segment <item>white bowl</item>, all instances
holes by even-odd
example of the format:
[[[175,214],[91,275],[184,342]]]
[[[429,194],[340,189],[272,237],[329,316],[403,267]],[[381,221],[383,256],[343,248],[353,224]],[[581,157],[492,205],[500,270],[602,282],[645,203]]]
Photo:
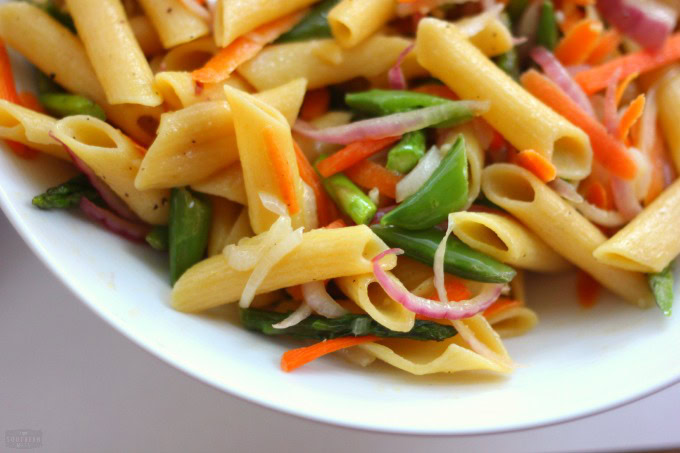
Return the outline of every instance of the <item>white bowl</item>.
[[[577,305],[572,276],[534,278],[529,286],[530,304],[541,316],[538,327],[525,336],[505,341],[510,353],[520,367],[508,378],[473,373],[417,377],[376,364],[364,370],[334,357],[320,359],[288,375],[279,370],[280,355],[293,344],[247,332],[229,317],[178,314],[169,307],[170,290],[165,256],[141,245],[134,245],[106,231],[74,212],[43,212],[31,206],[31,197],[64,180],[74,171],[67,165],[46,157],[26,162],[6,150],[0,153],[0,206],[34,252],[88,306],[134,342],[183,371],[226,392],[281,411],[319,421],[368,430],[418,434],[478,434],[522,429],[561,422],[615,407],[665,388],[680,380],[680,312],[668,320],[655,308],[643,312],[609,296],[600,301],[594,309],[584,310]],[[26,65],[19,65],[20,80],[29,80]]]

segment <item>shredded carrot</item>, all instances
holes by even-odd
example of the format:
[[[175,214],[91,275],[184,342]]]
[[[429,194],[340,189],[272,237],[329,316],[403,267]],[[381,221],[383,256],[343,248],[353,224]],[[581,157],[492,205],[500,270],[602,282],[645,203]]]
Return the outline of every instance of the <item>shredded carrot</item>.
[[[402,178],[384,167],[370,160],[364,160],[348,168],[345,172],[349,179],[358,185],[367,189],[377,188],[381,194],[394,199],[396,198],[396,185]]]
[[[620,103],[626,90],[631,83],[640,75],[636,72],[629,75],[621,81],[617,88],[616,93],[616,105],[618,106]]]
[[[28,91],[22,91],[18,93],[18,95],[20,100],[20,104],[27,108],[35,111],[41,113],[45,113],[42,105],[34,94]]]
[[[374,342],[380,339],[375,336],[362,336],[360,337],[345,337],[322,341],[311,346],[289,350],[283,354],[280,365],[282,370],[286,372],[290,372],[316,359],[333,352],[350,347],[370,342]]]
[[[519,307],[523,306],[523,302],[512,299],[501,297],[483,312],[484,317],[488,318],[496,314],[510,309]]]
[[[595,159],[615,175],[627,180],[634,178],[637,170],[635,162],[628,154],[622,143],[609,135],[603,125],[586,113],[554,83],[534,70],[530,70],[521,76],[522,85],[531,93],[575,125],[583,130],[590,138]]]
[[[432,95],[452,100],[459,100],[460,98],[449,88],[445,85],[438,84],[434,83],[428,83],[415,88],[410,91],[419,93]]]
[[[574,78],[581,86],[588,95],[595,93],[605,88],[617,70],[620,68],[619,81],[625,78],[632,74],[637,73],[642,74],[666,65],[680,58],[680,33],[676,33],[670,37],[659,51],[655,52],[651,52],[644,50],[626,55],[613,59],[606,63],[581,72],[575,75]]]
[[[347,226],[346,222],[341,219],[337,219],[325,226],[324,228],[328,229],[332,229],[343,228]]]
[[[592,65],[600,64],[616,50],[622,41],[622,37],[616,29],[611,29],[603,33],[595,47],[587,58],[586,63]]]
[[[606,210],[610,210],[613,206],[613,202],[612,198],[609,194],[607,189],[604,184],[599,181],[593,181],[587,186],[586,195],[585,197],[588,202],[601,209]]]
[[[372,140],[363,140],[355,142],[349,145],[327,158],[317,164],[317,168],[320,174],[325,177],[329,177],[350,167],[379,152],[388,146],[398,141],[401,137],[387,137],[382,139]]]
[[[549,160],[534,150],[524,150],[517,155],[517,164],[522,167],[530,171],[544,182],[548,182],[554,180],[556,176],[556,168]]]
[[[588,274],[580,269],[577,276],[577,291],[579,302],[584,308],[592,308],[596,303],[601,291],[601,287],[599,283]]]
[[[330,103],[330,92],[326,87],[308,91],[305,96],[300,112],[300,117],[306,121],[310,121],[324,114],[328,111]]]
[[[603,27],[601,22],[590,19],[584,19],[571,28],[564,38],[559,42],[554,51],[556,57],[565,65],[575,65],[584,63],[598,44]]]
[[[300,207],[295,190],[295,185],[294,176],[290,169],[290,165],[283,150],[277,141],[272,128],[268,127],[263,130],[263,135],[270,162],[271,162],[274,168],[276,177],[284,203],[288,206],[289,212],[292,215],[300,211]]]
[[[562,11],[564,15],[564,18],[559,25],[562,32],[566,34],[577,24],[583,19],[584,15],[581,9],[575,4],[571,2],[568,2],[563,5]]]
[[[643,113],[645,104],[645,94],[641,94],[634,100],[633,100],[624,112],[620,119],[616,137],[628,145],[629,143],[629,132],[632,127],[641,117]]]
[[[309,161],[296,142],[294,142],[294,148],[298,167],[301,179],[313,190],[316,199],[317,213],[318,221],[320,225],[325,225],[331,222],[334,218],[329,208],[333,205],[324,189],[320,179],[317,173],[312,166]]]
[[[203,83],[218,83],[228,78],[235,69],[258,54],[265,45],[272,42],[295,25],[304,16],[304,10],[280,18],[261,26],[244,36],[237,39],[214,55],[204,66],[192,72],[192,76],[195,81]]]
[[[455,302],[470,299],[473,295],[466,285],[463,280],[448,274],[445,274],[444,284],[448,299]],[[440,301],[437,291],[435,290],[428,298],[435,301]]]

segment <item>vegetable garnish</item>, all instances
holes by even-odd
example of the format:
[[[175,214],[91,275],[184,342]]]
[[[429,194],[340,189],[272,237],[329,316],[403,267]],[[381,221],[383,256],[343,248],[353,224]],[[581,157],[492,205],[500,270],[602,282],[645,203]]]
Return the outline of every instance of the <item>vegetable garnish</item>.
[[[648,275],[649,284],[655,297],[657,306],[661,309],[665,316],[671,316],[672,312],[672,307],[674,299],[674,286],[673,263],[670,263],[664,270],[659,273]]]
[[[375,140],[390,137],[400,136],[406,133],[445,123],[449,125],[463,123],[489,110],[489,101],[451,101],[443,104],[402,113],[398,113],[378,118],[363,120],[345,125],[321,129],[317,129],[303,121],[299,120],[295,123],[294,131],[308,138],[322,142],[347,145],[354,142],[369,139]]]
[[[415,110],[420,108],[431,107],[448,103],[452,92],[445,85],[428,84],[410,91],[400,90],[387,90],[375,89],[353,93],[347,93],[345,96],[345,103],[354,110],[377,116],[382,116]],[[459,100],[457,98],[452,101]]]
[[[332,34],[327,18],[328,14],[334,6],[338,4],[340,0],[325,0],[320,2],[312,8],[306,16],[290,30],[280,36],[274,43],[283,43],[309,40],[314,39],[331,38]]]
[[[150,230],[150,226],[135,223],[123,218],[108,210],[97,205],[85,197],[81,197],[79,204],[80,209],[90,218],[102,224],[107,229],[127,239],[137,242],[144,242],[146,237]]]
[[[79,206],[81,198],[87,198],[91,201],[97,204],[103,203],[102,198],[90,183],[88,179],[83,173],[57,186],[48,189],[45,193],[35,196],[32,201],[33,205],[41,209],[65,209]]]
[[[661,2],[620,0],[601,0],[597,2],[597,9],[607,21],[645,48],[651,50],[656,50],[660,48],[675,28],[677,21],[677,11]]]
[[[301,288],[304,302],[316,313],[327,318],[337,318],[344,315],[348,312],[343,308],[330,296],[326,290],[325,285],[322,281],[317,281],[315,282],[311,282],[301,285]]]
[[[350,167],[379,152],[400,139],[398,135],[397,137],[389,137],[378,139],[366,139],[354,142],[323,160],[316,165],[317,169],[322,176],[327,178]]]
[[[300,210],[300,206],[295,189],[295,177],[291,171],[290,166],[285,153],[278,142],[272,128],[265,128],[262,132],[269,159],[275,170],[276,177],[283,201],[287,205],[290,215],[296,215]]]
[[[503,284],[483,284],[480,293],[471,299],[455,302],[443,303],[420,297],[409,292],[398,279],[392,277],[383,270],[379,262],[383,257],[389,254],[403,255],[403,250],[397,249],[389,249],[377,255],[372,261],[374,274],[378,282],[383,289],[391,298],[400,303],[407,309],[415,313],[437,319],[443,319],[456,320],[471,317],[483,311],[496,301],[501,294]]]
[[[318,174],[300,148],[298,144],[294,141],[293,143],[299,172],[301,178],[314,192],[317,208],[317,214],[319,225],[326,225],[332,221],[331,207],[331,203],[325,190]]]
[[[350,347],[379,340],[379,338],[374,336],[364,336],[362,337],[351,337],[339,338],[323,341],[314,345],[288,351],[284,353],[281,359],[281,369],[286,372],[292,371],[316,359],[333,352]]]
[[[590,19],[584,19],[573,27],[555,48],[554,52],[556,57],[566,66],[575,65],[584,63],[597,44],[601,35],[603,27],[601,22]]]
[[[396,197],[396,187],[402,177],[396,174],[382,166],[370,160],[364,160],[348,168],[345,172],[348,178],[358,185],[366,189],[377,188],[381,194],[393,199]]]
[[[203,258],[207,246],[212,214],[212,209],[209,201],[203,195],[194,193],[185,188],[174,188],[171,192],[170,205],[169,238],[170,280],[173,285],[182,275],[187,270]]]
[[[425,155],[426,141],[426,136],[424,131],[415,131],[405,134],[402,138],[389,152],[386,167],[388,169],[403,174],[410,172],[418,163],[421,158]]]
[[[394,65],[388,72],[388,80],[391,88],[397,90],[403,90],[407,88],[407,82],[401,67],[405,59],[412,51],[416,44],[412,44],[402,51]]]
[[[544,182],[549,182],[554,180],[557,174],[555,166],[547,159],[542,155],[533,150],[524,150],[519,153],[516,158],[517,164],[530,171]]]

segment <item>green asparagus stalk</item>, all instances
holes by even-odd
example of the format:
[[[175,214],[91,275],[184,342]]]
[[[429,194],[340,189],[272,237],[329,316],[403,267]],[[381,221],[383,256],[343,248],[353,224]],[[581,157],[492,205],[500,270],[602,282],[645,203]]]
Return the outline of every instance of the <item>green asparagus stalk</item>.
[[[85,197],[98,204],[104,203],[96,190],[92,187],[85,175],[81,174],[64,183],[48,189],[45,193],[35,196],[32,201],[33,205],[41,209],[64,209],[76,207],[78,206],[82,197]]]
[[[558,29],[553,4],[551,0],[544,0],[541,8],[541,12],[538,25],[537,36],[537,44],[546,48],[552,51],[556,46],[558,39]]]
[[[48,112],[53,115],[60,118],[75,115],[90,115],[104,121],[106,120],[106,114],[100,106],[89,99],[83,96],[65,93],[45,93],[39,95],[39,100]]]
[[[185,188],[174,188],[171,193],[169,229],[170,275],[172,286],[178,280],[185,271],[203,258],[207,245],[211,221],[211,206],[209,200],[200,194],[196,194]]]
[[[155,226],[147,235],[145,239],[150,246],[156,250],[161,251],[167,251],[169,247],[169,230],[167,226]]]
[[[386,90],[374,89],[372,90],[346,94],[345,99],[346,104],[351,108],[362,112],[377,116],[383,116],[396,113],[404,112],[416,109],[435,106],[451,102],[450,100],[436,96],[415,92],[400,90]]]
[[[407,133],[389,152],[386,167],[390,170],[403,174],[407,173],[413,169],[425,154],[426,140],[425,134],[423,130]]]
[[[673,267],[672,263],[659,273],[647,275],[650,287],[654,295],[658,307],[661,309],[665,316],[671,316],[674,297],[673,287],[674,285]]]
[[[423,320],[416,320],[413,328],[408,332],[398,332],[390,330],[376,322],[369,315],[348,314],[338,318],[331,319],[313,315],[294,326],[283,329],[277,329],[271,326],[286,319],[290,314],[254,309],[240,309],[240,315],[241,321],[245,328],[268,335],[284,335],[299,338],[319,340],[333,339],[341,337],[373,335],[383,338],[401,338],[424,341],[441,341],[453,336],[458,332],[451,326]]]

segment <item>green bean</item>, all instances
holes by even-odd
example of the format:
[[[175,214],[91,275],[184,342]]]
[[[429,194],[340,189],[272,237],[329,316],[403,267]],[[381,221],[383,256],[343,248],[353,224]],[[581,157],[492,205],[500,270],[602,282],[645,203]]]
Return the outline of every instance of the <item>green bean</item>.
[[[467,279],[476,281],[498,283],[508,283],[515,277],[516,271],[510,267],[488,256],[469,247],[455,237],[450,237],[446,245],[444,261],[444,270],[448,273]],[[403,249],[406,256],[431,266],[434,264],[434,256],[438,246],[444,238],[444,232],[434,228],[426,230],[412,231],[393,226],[373,225],[370,229],[390,247]]]
[[[557,43],[558,39],[558,29],[553,4],[551,0],[544,0],[541,8],[541,12],[538,25],[537,36],[537,44],[546,48],[552,51]]]
[[[377,211],[377,205],[357,186],[343,173],[337,173],[327,178],[321,177],[323,186],[331,198],[344,214],[348,215],[356,224],[368,224],[373,218]],[[315,165],[327,157],[325,155],[316,160]]]
[[[468,167],[464,139],[461,134],[456,140],[451,149],[423,186],[394,209],[381,218],[381,225],[393,225],[410,230],[420,230],[430,228],[444,221],[450,213],[462,209],[468,201]]]
[[[507,52],[498,56],[493,59],[497,66],[516,81],[519,80],[520,73],[518,53],[514,47]]]
[[[665,316],[671,316],[674,298],[673,285],[674,287],[673,265],[671,262],[664,270],[659,273],[647,275],[650,287],[654,295],[658,307],[661,309]]]
[[[150,246],[156,250],[161,251],[167,251],[169,244],[169,230],[167,226],[155,226],[147,235],[145,239]]]
[[[529,3],[529,0],[510,0],[507,5],[506,10],[513,24],[517,23],[517,22],[521,17]]]
[[[90,115],[104,121],[106,120],[106,115],[101,107],[89,99],[83,96],[64,93],[47,93],[39,95],[39,101],[49,113],[57,117],[61,118],[74,115]]]
[[[321,2],[309,11],[309,13],[297,24],[290,30],[279,37],[275,43],[283,43],[316,39],[327,38],[333,37],[327,19],[328,14],[333,7],[339,3],[339,0],[326,0]]]
[[[386,90],[375,89],[366,91],[346,94],[345,99],[346,104],[353,109],[373,115],[380,116],[403,112],[425,107],[430,107],[447,103],[453,101],[443,98],[426,94],[400,90]]]
[[[208,199],[185,188],[174,188],[171,193],[169,229],[170,275],[172,286],[178,280],[185,271],[203,258],[207,245],[211,222],[211,206]]]
[[[424,130],[412,132],[405,134],[401,140],[389,151],[386,168],[403,174],[407,173],[413,169],[425,154],[426,138]]]

